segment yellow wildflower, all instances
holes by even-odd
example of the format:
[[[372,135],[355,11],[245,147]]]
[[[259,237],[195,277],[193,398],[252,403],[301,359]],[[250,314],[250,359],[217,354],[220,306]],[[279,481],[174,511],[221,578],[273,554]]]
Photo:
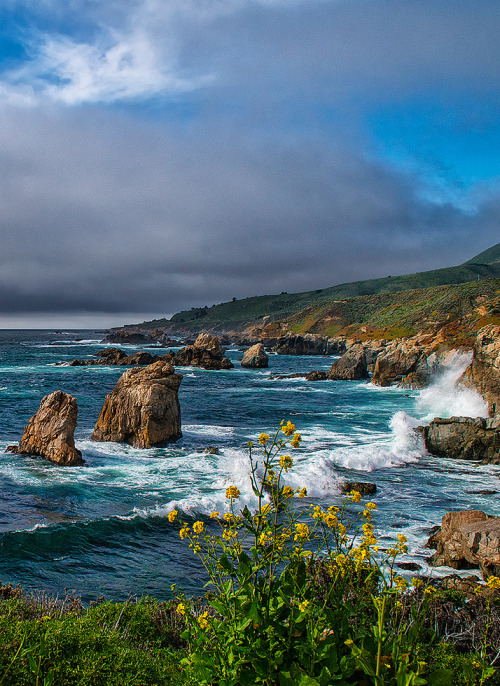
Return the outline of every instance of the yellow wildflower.
[[[182,540],[188,536],[189,532],[189,528],[185,525],[184,525],[179,532],[180,537]]]
[[[174,509],[169,513],[167,519],[168,517],[169,522],[173,522],[175,519],[178,513],[178,511]]]
[[[400,576],[396,576],[394,580],[395,587],[396,587],[398,591],[404,591],[408,587],[408,583],[407,580]]]
[[[297,489],[297,494],[299,498],[304,498],[307,494],[307,490],[304,486],[302,489]]]
[[[283,496],[284,497],[292,497],[294,493],[294,491],[292,487],[288,486],[284,486],[281,491],[281,493]]]
[[[367,502],[365,506],[367,510],[373,510],[377,509],[377,505],[376,504],[372,502]]]
[[[293,540],[297,540],[307,538],[309,535],[309,527],[305,524],[300,522],[295,524],[295,527],[296,533]]]
[[[197,618],[197,621],[200,627],[200,628],[204,629],[208,627],[209,624],[208,619],[208,613],[209,612],[205,611]]]
[[[196,521],[193,525],[193,531],[197,534],[199,534],[203,532],[204,526],[203,522],[199,521]]]
[[[411,579],[411,582],[414,587],[417,588],[421,587],[423,585],[423,581],[420,579],[415,577]]]
[[[297,448],[299,447],[301,439],[301,435],[299,433],[295,433],[290,443],[292,447]]]
[[[299,610],[304,613],[307,609],[310,603],[309,602],[307,599],[304,599],[298,606]]]
[[[231,486],[226,489],[226,498],[230,500],[239,498],[240,494],[240,492],[238,488],[234,486]]]
[[[265,433],[261,433],[259,437],[259,443],[264,446],[269,439],[269,435]]]
[[[359,491],[354,490],[350,492],[351,501],[357,503],[359,503],[361,499],[361,495]]]
[[[280,466],[285,472],[289,471],[287,470],[293,466],[293,462],[292,458],[288,455],[282,455],[280,459]]]
[[[407,538],[402,534],[399,534],[398,536],[398,540],[400,544],[403,544],[407,542]]]
[[[186,605],[183,603],[179,603],[176,609],[176,612],[179,614],[184,616],[186,611]]]
[[[486,583],[490,589],[499,589],[500,587],[500,578],[496,576],[491,576],[487,579]]]
[[[295,431],[295,425],[288,420],[286,424],[281,427],[282,432],[288,437],[292,435]]]
[[[323,511],[320,506],[315,506],[313,510],[313,512],[312,517],[316,519],[322,519],[324,514]]]
[[[210,517],[211,519],[215,519],[219,517],[219,512],[217,511],[215,511],[211,513]]]
[[[338,520],[336,516],[332,514],[328,514],[322,519],[329,528],[333,528],[337,526],[338,522]]]

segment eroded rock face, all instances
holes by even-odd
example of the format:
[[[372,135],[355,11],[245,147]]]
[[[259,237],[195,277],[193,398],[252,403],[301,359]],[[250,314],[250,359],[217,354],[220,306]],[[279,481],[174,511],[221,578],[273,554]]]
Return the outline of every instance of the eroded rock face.
[[[427,546],[436,548],[436,552],[432,557],[430,561],[432,565],[437,566],[445,565],[457,569],[480,568],[485,578],[493,574],[497,576],[500,571],[500,517],[491,517],[481,511],[461,511],[444,514],[441,527],[437,533],[432,536]]]
[[[166,359],[171,360],[172,355],[165,355],[160,357],[141,350],[128,356],[123,350],[113,347],[106,348],[98,352],[95,357],[87,360],[80,360],[76,359],[70,362],[69,366],[90,366],[97,365],[106,366],[110,365],[127,366],[134,366],[138,365],[143,366],[151,364],[161,359]]]
[[[242,367],[253,368],[268,368],[268,356],[265,351],[262,343],[258,343],[245,351],[241,364]]]
[[[173,362],[176,366],[197,366],[211,370],[229,369],[234,366],[225,355],[225,350],[222,346],[219,338],[210,334],[200,334],[193,345],[188,345],[177,352],[174,357]]]
[[[331,338],[317,334],[289,335],[278,338],[273,350],[278,354],[299,355],[330,355],[343,354],[346,349],[345,338]]]
[[[343,356],[333,362],[327,374],[327,378],[331,380],[359,380],[369,378],[367,367],[367,363],[363,345],[357,344],[351,347]]]
[[[180,405],[178,398],[178,389],[182,379],[181,375],[175,373],[171,363],[160,360],[144,368],[136,367],[128,370],[121,376],[112,392],[107,395],[92,436],[94,441],[103,441],[124,442],[138,448],[147,448],[165,445],[182,437]]]
[[[75,448],[74,433],[76,427],[78,410],[76,399],[70,395],[58,390],[44,397],[36,414],[30,419],[28,424],[25,428],[19,446],[9,446],[9,452],[45,457],[51,461],[64,466],[76,466],[84,464],[80,451]]]
[[[466,385],[475,387],[488,402],[490,413],[500,415],[500,326],[494,325],[489,325],[479,330],[473,350],[473,358],[471,364],[466,370],[460,380]]]
[[[463,417],[453,417],[449,418],[435,418],[428,426],[418,427],[423,436],[426,448],[431,453],[438,456],[469,460],[486,460],[493,463],[500,463],[500,420],[491,419]]]

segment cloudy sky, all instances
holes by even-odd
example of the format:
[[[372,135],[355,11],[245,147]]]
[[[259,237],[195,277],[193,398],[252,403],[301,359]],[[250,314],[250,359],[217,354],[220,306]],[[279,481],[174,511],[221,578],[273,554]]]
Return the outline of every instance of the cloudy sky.
[[[494,0],[167,0],[1,0],[0,15],[0,326],[107,326],[172,314],[178,310],[257,294],[318,288],[356,279],[399,274],[458,264],[500,241],[500,2]]]

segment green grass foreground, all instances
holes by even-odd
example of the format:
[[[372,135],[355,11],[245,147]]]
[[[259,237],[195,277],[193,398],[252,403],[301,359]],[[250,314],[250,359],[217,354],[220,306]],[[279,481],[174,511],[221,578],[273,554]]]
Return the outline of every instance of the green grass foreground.
[[[59,601],[44,594],[23,593],[21,589],[0,585],[0,686],[192,686],[198,682],[179,663],[188,656],[180,635],[184,628],[183,620],[175,611],[176,602],[165,603],[150,597],[121,603],[100,602],[85,609],[75,596]],[[492,686],[500,685],[500,675],[496,672],[482,682],[481,660],[471,644],[474,634],[479,642],[482,629],[480,618],[484,613],[484,601],[480,598],[469,601],[457,591],[438,591],[433,599],[417,649],[419,660],[427,663],[423,675],[434,673],[434,677],[428,683],[435,686],[478,686],[483,683]],[[408,594],[407,599],[408,611],[419,606],[421,596]],[[368,686],[375,683],[362,674],[350,682],[362,686]],[[500,598],[495,601],[497,621],[500,611]],[[453,635],[452,640],[446,640],[446,633]]]

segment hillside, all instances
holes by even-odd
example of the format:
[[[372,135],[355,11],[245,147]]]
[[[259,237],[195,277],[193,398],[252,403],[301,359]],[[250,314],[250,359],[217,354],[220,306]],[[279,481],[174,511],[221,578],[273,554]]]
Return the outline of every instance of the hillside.
[[[484,280],[500,279],[500,243],[458,266],[400,276],[352,282],[301,293],[257,296],[223,303],[211,307],[195,308],[177,313],[170,320],[164,319],[150,321],[134,326],[134,328],[149,329],[163,326],[173,332],[178,329],[184,333],[205,330],[225,330],[240,329],[249,324],[261,322],[264,316],[272,320],[290,320],[293,327],[304,328],[305,324],[298,324],[295,317],[299,312],[308,311],[298,321],[315,320],[311,327],[319,327],[315,313],[324,312],[324,316],[337,317],[336,311],[341,310],[343,326],[350,326],[357,321],[366,322],[367,318],[353,314],[361,308],[370,317],[381,308],[392,308],[393,317],[388,313],[377,315],[376,319],[383,327],[391,324],[381,324],[396,317],[394,294],[431,288],[477,282],[484,284]],[[496,287],[492,285],[474,297],[492,298]],[[381,296],[377,299],[356,300],[367,296]],[[338,304],[339,299],[348,301],[342,306]],[[330,329],[340,328],[332,323]],[[330,316],[326,313],[330,310],[334,311]],[[400,325],[407,326],[406,319]],[[384,299],[383,295],[392,297]],[[306,326],[305,330],[312,330]]]

